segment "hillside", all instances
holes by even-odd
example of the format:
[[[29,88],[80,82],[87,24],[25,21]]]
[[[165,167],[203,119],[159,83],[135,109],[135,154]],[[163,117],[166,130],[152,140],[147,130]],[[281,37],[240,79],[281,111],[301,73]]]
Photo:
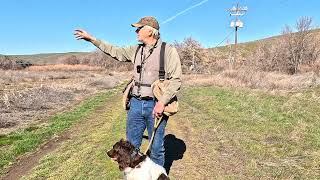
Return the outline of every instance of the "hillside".
[[[73,55],[86,55],[90,52],[70,52],[66,53],[45,53],[29,55],[7,55],[14,60],[20,60],[29,62],[33,64],[56,64],[58,59],[64,56]],[[0,55],[0,56],[4,56],[5,55]]]
[[[84,55],[89,54],[86,52],[70,52],[66,53],[46,53],[42,54],[28,55],[20,55],[16,56],[17,58],[22,60],[24,61],[28,61],[34,64],[56,64],[58,59],[61,57],[69,55],[79,55],[83,54]]]
[[[278,36],[274,36],[258,40],[251,41],[243,43],[239,43],[237,47],[238,50],[241,55],[241,57],[245,58],[251,53],[255,51],[258,46],[259,48],[259,44],[268,43],[272,43],[282,37],[284,36],[282,35],[276,35]],[[234,48],[234,42],[232,42],[231,47],[229,46],[231,45],[220,46],[216,48],[209,48],[208,50],[212,52],[219,51],[221,54],[222,58],[227,58],[229,54],[230,50],[230,48]],[[316,36],[320,37],[320,28],[312,30],[316,35]]]

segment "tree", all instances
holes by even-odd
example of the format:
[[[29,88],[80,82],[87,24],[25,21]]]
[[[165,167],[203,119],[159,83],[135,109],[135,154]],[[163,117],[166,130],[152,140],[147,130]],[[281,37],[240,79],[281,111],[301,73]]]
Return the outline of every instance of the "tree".
[[[180,42],[174,42],[175,46],[178,51],[182,64],[184,69],[187,70],[194,72],[199,72],[201,71],[201,67],[202,61],[206,55],[204,50],[199,42],[191,37],[187,37],[189,38],[185,38],[183,42],[179,43]]]
[[[318,47],[319,43],[317,39],[312,31],[312,18],[308,17],[301,17],[296,24],[296,28],[297,32],[293,34],[293,32],[289,26],[286,26],[283,31],[284,39],[284,48],[286,49],[285,54],[286,62],[289,73],[293,74],[297,73],[301,64],[310,64],[315,62],[319,56],[320,51]]]

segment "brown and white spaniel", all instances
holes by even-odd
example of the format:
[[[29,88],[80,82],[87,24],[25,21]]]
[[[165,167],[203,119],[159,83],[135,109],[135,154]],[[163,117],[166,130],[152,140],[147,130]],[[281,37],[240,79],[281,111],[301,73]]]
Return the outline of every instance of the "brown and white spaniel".
[[[128,141],[121,139],[120,141],[114,144],[112,149],[106,152],[110,158],[118,163],[120,171],[124,171],[125,179],[128,180],[169,180],[165,170],[163,167],[155,163],[147,156],[143,154],[137,149]]]

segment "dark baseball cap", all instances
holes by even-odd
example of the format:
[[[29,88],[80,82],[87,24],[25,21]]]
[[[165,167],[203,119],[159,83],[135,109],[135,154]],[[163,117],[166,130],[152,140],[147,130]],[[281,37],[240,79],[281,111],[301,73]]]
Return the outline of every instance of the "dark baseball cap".
[[[150,16],[146,16],[146,17],[141,18],[139,22],[131,24],[132,27],[138,27],[136,28],[142,27],[146,25],[147,25],[156,29],[159,30],[160,26],[159,28],[159,24],[155,17]]]

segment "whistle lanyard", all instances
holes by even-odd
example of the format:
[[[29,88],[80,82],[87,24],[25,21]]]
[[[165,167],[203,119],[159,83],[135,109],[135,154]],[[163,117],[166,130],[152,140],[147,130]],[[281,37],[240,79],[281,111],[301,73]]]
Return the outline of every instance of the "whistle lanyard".
[[[144,54],[143,56],[144,52],[143,54],[144,48],[142,45],[141,52],[141,58],[140,65],[139,78],[138,93],[139,97],[140,96],[141,86],[142,76],[142,72],[144,61],[146,59],[143,58]]]
[[[155,44],[150,51],[149,55],[145,58],[144,55],[145,55],[144,52],[144,46],[142,46],[141,51],[141,58],[140,67],[139,80],[138,91],[138,95],[140,95],[141,88],[142,78],[142,74],[144,67],[145,62],[151,55],[152,54],[155,47],[157,43],[155,43]]]

